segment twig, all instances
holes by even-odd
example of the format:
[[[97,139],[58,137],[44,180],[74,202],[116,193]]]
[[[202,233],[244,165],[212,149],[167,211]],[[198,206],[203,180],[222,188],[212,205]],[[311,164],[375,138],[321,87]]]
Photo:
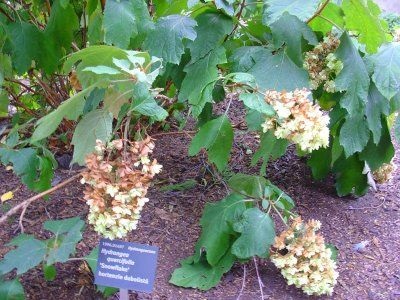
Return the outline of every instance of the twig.
[[[325,7],[329,4],[330,0],[328,0],[324,2],[318,9],[314,14],[313,16],[309,18],[306,22],[308,24],[318,16],[319,16],[321,12],[325,9]]]
[[[259,273],[256,257],[253,257],[253,259],[255,267],[258,280],[260,290],[261,294],[261,298],[262,300],[264,299],[263,288],[265,286],[262,281]]]
[[[11,22],[15,22],[15,21],[4,9],[0,7],[0,12],[8,18]]]
[[[81,176],[81,173],[78,173],[55,186],[51,188],[32,197],[25,200],[11,209],[0,218],[0,224],[3,224],[7,219],[9,217],[15,214],[20,210],[22,209],[24,214],[26,207],[27,207],[33,202],[47,195],[52,193],[57,190],[61,188],[75,180]],[[21,223],[21,219],[20,217],[20,221]]]
[[[37,93],[36,91],[32,89],[33,88],[29,86],[18,80],[11,79],[5,78],[5,81],[7,81],[15,83],[21,85],[23,87],[28,91],[29,91],[34,94],[38,94]]]
[[[379,204],[375,206],[360,207],[356,207],[356,208],[351,206],[347,209],[350,210],[357,210],[372,209],[376,209],[380,207],[385,203],[386,199],[385,197],[384,197],[382,202]]]
[[[243,293],[246,281],[246,266],[244,263],[243,268],[243,276],[242,285],[241,289],[237,298],[237,300],[239,300]]]
[[[240,19],[243,12],[245,6],[246,6],[245,2],[247,1],[245,0],[243,0],[240,5],[240,7],[239,11],[236,16],[237,20],[237,22],[230,33],[225,37],[224,42],[226,42],[229,37],[235,32],[239,25]]]
[[[16,106],[18,106],[22,108],[29,114],[34,117],[39,117],[39,115],[34,111],[27,107],[24,103],[20,101],[18,96],[13,93],[12,92],[8,87],[5,87],[5,89],[13,99],[14,102]]]
[[[196,131],[175,131],[171,132],[166,132],[158,133],[151,135],[152,138],[155,137],[168,135],[172,135],[189,134],[194,134],[198,132]]]

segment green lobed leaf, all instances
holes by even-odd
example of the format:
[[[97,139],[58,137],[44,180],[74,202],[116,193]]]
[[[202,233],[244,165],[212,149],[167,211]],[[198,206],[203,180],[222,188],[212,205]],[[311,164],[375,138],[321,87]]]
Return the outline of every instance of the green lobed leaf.
[[[313,177],[317,180],[320,180],[326,177],[331,169],[331,156],[332,158],[331,152],[332,152],[331,148],[321,148],[317,150],[312,152],[309,159],[308,158],[307,164],[311,169]]]
[[[42,49],[40,41],[44,40],[43,39],[43,33],[35,26],[31,24],[24,22],[12,22],[7,27],[8,36],[11,37],[10,42],[12,51],[11,54],[13,65],[18,74],[22,75],[24,73],[31,67],[33,61],[39,61],[42,54]]]
[[[30,269],[35,267],[40,264],[43,260],[45,256],[46,252],[46,243],[42,241],[38,240],[34,238],[29,238],[19,242],[17,248],[8,252],[0,262],[0,274],[5,274],[17,268],[17,275],[23,274]]]
[[[93,152],[97,139],[106,142],[111,138],[112,132],[112,123],[113,119],[112,115],[108,110],[102,109],[98,109],[87,113],[78,124],[76,128],[71,142],[74,146],[74,150],[73,159],[71,163],[75,162],[83,166],[85,162],[84,160],[86,155]]]
[[[95,89],[91,91],[85,102],[82,114],[86,114],[91,111],[97,108],[102,100],[104,99],[105,93],[105,89],[93,88]]]
[[[73,219],[62,220],[60,225],[55,225],[54,223],[50,226],[57,230],[54,239],[47,240],[47,251],[46,264],[51,265],[57,262],[66,262],[71,254],[75,253],[75,249],[76,245],[82,238],[82,230],[84,226],[84,222],[78,218],[72,218]],[[71,222],[75,219],[75,224],[71,227]],[[64,232],[68,229],[66,228],[71,228],[66,232]],[[63,234],[60,233],[63,232]]]
[[[218,285],[224,273],[228,272],[234,264],[235,258],[228,250],[225,255],[221,259],[216,266],[211,266],[204,260],[195,263],[193,257],[190,257],[181,262],[181,267],[175,270],[172,274],[171,278],[169,282],[175,285],[188,288],[196,288],[200,290],[208,290]]]
[[[396,94],[400,92],[400,44],[398,41],[397,43],[383,44],[379,49],[377,54],[371,55],[368,59],[372,62],[373,66],[373,72],[372,79],[379,91],[388,99],[392,99]]]
[[[63,119],[64,117],[70,120],[75,120],[82,114],[85,104],[84,97],[88,95],[94,88],[94,85],[81,91],[62,103],[57,109],[46,115],[37,121],[35,130],[32,135],[31,139],[31,143],[36,142],[49,136],[55,131]]]
[[[316,45],[318,41],[316,36],[309,26],[296,17],[285,12],[279,19],[270,25],[271,31],[273,36],[273,40],[275,48],[279,49],[284,44],[286,47],[286,54],[297,66],[301,67],[303,66],[302,49],[302,39],[306,40],[311,45]]]
[[[87,67],[82,71],[88,71],[92,72],[96,74],[101,74],[99,75],[105,74],[112,75],[121,74],[121,72],[114,68],[106,66],[97,66],[93,67]]]
[[[146,85],[142,84],[136,84],[133,91],[133,100],[131,105],[130,110],[135,111],[143,115],[151,117],[157,121],[162,121],[168,116],[168,112],[158,105],[154,98],[151,94]]]
[[[376,84],[371,83],[369,91],[367,103],[366,108],[366,113],[368,126],[372,133],[374,143],[377,144],[381,137],[382,127],[381,123],[381,119],[383,115],[387,116],[390,111],[390,104],[388,100],[384,98],[384,97],[378,90],[375,85]]]
[[[146,3],[142,0],[107,0],[104,12],[104,19],[103,24],[105,33],[104,38],[105,42],[109,44],[113,44],[121,48],[127,49],[130,43],[130,39],[135,37],[143,32],[149,31],[152,27],[151,19],[148,12]]]
[[[184,39],[195,40],[197,35],[194,27],[198,24],[194,20],[187,16],[181,15],[172,15],[164,17],[157,20],[154,30],[148,35],[144,45],[145,49],[148,49],[152,55],[162,58],[164,63],[179,64],[181,57],[184,52]]]
[[[279,208],[283,210],[283,214],[287,217],[287,221],[290,216],[291,215],[287,212],[292,210],[295,206],[293,199],[275,185],[273,184],[269,181],[267,181],[267,185],[264,192],[264,197],[266,197],[270,199],[270,200],[274,200],[275,205]]]
[[[344,14],[342,8],[337,5],[331,2],[322,10],[319,16],[313,19],[309,24],[313,31],[318,31],[323,33],[324,35],[332,30],[333,26],[332,21],[340,27],[344,27]]]
[[[0,281],[0,299],[9,300],[24,300],[25,298],[25,293],[23,287],[17,278],[13,280],[5,281]]]
[[[197,23],[196,31],[197,35],[196,39],[188,44],[188,48],[190,49],[191,57],[191,64],[205,57],[211,51],[217,48],[219,48],[225,36],[231,32],[233,27],[232,19],[224,14],[219,12],[206,12],[201,14],[195,19]]]
[[[228,162],[231,148],[232,146],[234,133],[230,122],[226,115],[222,115],[215,119],[208,122],[201,127],[199,131],[193,139],[190,145],[189,150],[189,155],[194,156],[204,147],[207,151],[210,162],[215,163],[219,171],[224,170]]]
[[[69,218],[60,220],[50,220],[46,221],[43,225],[43,228],[50,231],[56,235],[57,236],[68,232],[74,228],[76,224],[80,224],[81,228],[83,228],[84,224],[84,222],[78,217],[71,217],[73,218]]]
[[[178,98],[182,102],[187,99],[189,103],[192,107],[192,111],[195,116],[199,116],[204,107],[207,102],[212,102],[212,93],[214,85],[218,78],[218,70],[217,65],[221,64],[226,62],[225,50],[222,46],[209,52],[202,58],[188,65],[183,69],[186,75],[183,80]]]
[[[365,103],[367,99],[370,81],[367,69],[357,49],[346,32],[340,37],[340,45],[336,52],[337,58],[343,62],[343,68],[336,78],[335,83],[337,89],[342,92],[345,92],[340,102],[341,107],[345,108],[351,116],[363,113],[365,107]]]
[[[229,59],[232,63],[232,71],[249,73],[254,76],[259,87],[264,90],[275,90],[279,91],[286,90],[294,90],[297,88],[305,88],[309,87],[308,73],[304,69],[299,67],[281,50],[274,54],[269,50],[260,46],[253,46],[249,47],[245,46],[237,49]]]
[[[265,115],[269,116],[273,116],[275,113],[271,105],[267,104],[263,97],[264,96],[259,93],[256,92],[252,93],[241,93],[238,98],[242,101],[243,101],[244,105],[250,109],[256,110],[257,111]]]
[[[368,127],[368,123],[363,115],[356,115],[352,117],[347,117],[345,121],[340,130],[340,137],[339,135],[340,145],[343,146],[346,157],[350,156],[357,152],[361,152],[364,149],[368,142],[370,137],[370,131]]]
[[[321,0],[263,0],[264,4],[263,15],[263,24],[270,25],[276,21],[285,13],[298,17],[301,21],[305,21],[313,15],[316,11]]]
[[[208,263],[212,266],[217,266],[222,257],[226,254],[231,245],[232,236],[234,235],[231,224],[238,220],[246,208],[242,196],[236,194],[232,194],[216,203],[207,203],[200,221],[202,227],[202,231],[195,247],[195,255],[192,257],[195,263],[199,263],[203,251],[205,251],[205,256]]]
[[[363,173],[365,163],[358,159],[357,155],[353,155],[347,158],[346,159],[343,154],[334,164],[333,169],[335,173],[336,182],[335,184],[337,192],[339,196],[345,196],[353,193],[358,196],[364,195],[368,189],[368,182],[367,175]]]
[[[257,198],[262,198],[264,194],[265,186],[266,188],[267,182],[264,177],[237,173],[229,179],[228,184],[229,186],[234,192],[242,194],[248,197]]]
[[[97,45],[95,46],[91,46],[83,49],[70,55],[66,61],[64,65],[63,70],[67,73],[72,70],[74,66],[76,66],[76,70],[79,80],[82,85],[84,89],[90,86],[95,84],[99,85],[101,81],[110,78],[110,76],[102,75],[100,76],[92,72],[87,72],[83,70],[89,67],[95,67],[100,65],[112,67],[115,67],[113,60],[116,59],[127,59],[127,52],[123,50],[116,47],[105,45]]]
[[[276,159],[280,157],[285,154],[288,145],[288,141],[284,139],[277,139],[274,135],[272,131],[267,132],[262,134],[259,147],[252,157],[251,164],[253,166],[258,163],[261,158],[263,161],[262,167],[260,169],[260,173],[264,175],[266,172],[266,167],[270,159]]]
[[[359,154],[360,159],[365,160],[372,171],[374,171],[385,163],[390,163],[395,154],[395,150],[392,142],[389,130],[386,119],[382,117],[382,133],[378,144],[376,144],[372,138],[369,141],[369,142],[363,151]]]
[[[246,117],[245,117],[249,132],[250,131],[261,131],[262,129],[262,125],[265,121],[265,115],[255,110],[253,110],[249,109],[248,111],[247,109]]]
[[[101,44],[104,40],[104,32],[102,27],[103,21],[103,17],[104,17],[102,13],[101,8],[97,8],[94,13],[90,14],[88,21],[87,35],[88,43],[91,45]]]
[[[4,148],[0,148],[0,158],[3,164],[13,164],[13,169],[16,175],[20,177],[22,182],[30,189],[34,191],[44,191],[50,187],[51,180],[53,177],[53,168],[51,159],[46,157],[41,157],[37,155],[37,150],[33,148],[25,148],[16,150]]]
[[[257,208],[250,208],[245,211],[241,221],[234,224],[234,231],[241,233],[238,239],[232,244],[232,253],[239,258],[246,259],[250,258],[254,256],[265,257],[269,254],[269,249],[274,242],[275,236],[275,231],[274,222],[270,216]]]
[[[227,15],[232,16],[234,15],[234,10],[233,3],[236,1],[234,0],[215,0],[215,4],[218,9],[222,9]]]
[[[358,38],[360,42],[365,44],[368,52],[373,53],[377,50],[380,45],[386,41],[386,37],[385,30],[387,29],[387,25],[379,18],[381,11],[378,5],[371,0],[343,0],[342,7],[345,17],[346,28],[359,33],[359,37]]]
[[[51,8],[51,14],[43,34],[43,53],[40,59],[40,65],[42,65],[47,74],[54,72],[57,68],[61,60],[69,50],[74,37],[75,32],[79,29],[79,21],[73,6],[67,1],[66,5],[62,5],[61,1],[54,1],[54,2]]]

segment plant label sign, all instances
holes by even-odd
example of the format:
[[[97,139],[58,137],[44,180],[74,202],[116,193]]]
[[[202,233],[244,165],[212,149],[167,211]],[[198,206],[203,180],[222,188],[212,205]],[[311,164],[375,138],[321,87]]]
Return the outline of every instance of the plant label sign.
[[[95,284],[123,289],[151,293],[153,288],[155,277],[158,253],[158,247],[114,240],[101,239],[99,249],[99,253],[97,267],[95,274]]]

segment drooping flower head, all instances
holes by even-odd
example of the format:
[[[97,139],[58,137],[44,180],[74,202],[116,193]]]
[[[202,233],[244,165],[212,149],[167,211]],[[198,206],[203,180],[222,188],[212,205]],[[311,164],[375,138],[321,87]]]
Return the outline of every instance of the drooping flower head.
[[[311,220],[305,223],[299,218],[294,219],[290,227],[276,238],[273,246],[277,251],[271,255],[271,260],[281,271],[281,273],[287,281],[289,285],[293,284],[297,287],[302,289],[307,295],[321,295],[326,294],[331,295],[339,274],[336,270],[336,263],[332,258],[332,253],[330,248],[326,247],[324,240],[321,234],[315,233],[321,228],[321,223],[316,220]]]
[[[271,90],[267,91],[265,95],[265,101],[274,108],[277,115],[271,118],[267,118],[263,125],[263,132],[270,130],[274,130],[274,135],[278,138],[287,139],[298,145],[302,151],[309,152],[329,145],[329,115],[324,115],[317,104],[314,105],[308,98],[310,92],[305,89],[301,90],[297,89],[292,92],[279,92]]]
[[[340,40],[332,34],[328,34],[313,50],[306,52],[303,66],[308,72],[310,77],[310,81],[311,89],[314,90],[318,89],[319,86],[323,84],[324,90],[331,93],[335,92],[335,84],[334,79],[336,75],[338,75],[343,68],[343,63],[339,60],[337,58],[334,53],[339,46]]]
[[[373,172],[373,177],[375,181],[381,184],[385,183],[390,181],[392,177],[394,172],[397,168],[397,167],[393,160],[391,162],[387,164],[385,162],[383,165]]]
[[[87,184],[84,196],[90,208],[88,218],[89,223],[94,226],[94,230],[107,238],[111,239],[124,237],[129,232],[136,229],[142,208],[149,199],[145,197],[153,176],[161,171],[162,166],[158,164],[156,160],[152,160],[148,157],[153,152],[154,144],[149,137],[144,140],[131,143],[121,140],[115,140],[107,144],[102,143],[100,140],[96,141],[95,151],[86,157],[86,163],[88,170],[82,174],[81,184]]]

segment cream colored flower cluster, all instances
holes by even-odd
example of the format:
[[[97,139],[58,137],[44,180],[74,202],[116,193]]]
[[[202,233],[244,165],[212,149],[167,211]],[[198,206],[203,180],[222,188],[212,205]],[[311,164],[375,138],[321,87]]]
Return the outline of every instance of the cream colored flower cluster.
[[[131,231],[136,229],[142,208],[149,199],[145,197],[153,176],[161,171],[162,166],[158,164],[156,160],[150,160],[149,155],[153,152],[154,144],[149,137],[142,141],[137,141],[132,143],[121,140],[115,140],[105,145],[99,140],[96,141],[95,152],[90,154],[86,157],[86,163],[88,170],[82,174],[81,184],[88,184],[83,195],[90,207],[88,218],[89,223],[93,225],[95,231],[107,238],[111,239],[124,237]]]
[[[311,94],[307,89],[297,90],[290,92],[279,92],[271,90],[267,91],[265,95],[265,101],[275,109],[276,116],[266,120],[262,126],[265,133],[269,130],[274,130],[274,135],[278,138],[288,139],[298,145],[302,151],[309,152],[329,145],[329,115],[324,115],[317,104],[313,105],[307,97]]]
[[[322,42],[317,45],[314,49],[310,51],[305,54],[305,58],[303,66],[308,71],[311,81],[311,89],[316,90],[322,83],[325,91],[332,93],[335,92],[335,84],[334,79],[339,73],[343,68],[343,63],[339,60],[337,58],[333,52],[337,49],[340,43],[339,39],[330,34],[324,38]]]
[[[321,223],[316,220],[311,220],[304,224],[300,217],[294,220],[289,229],[281,233],[281,236],[276,237],[274,246],[277,251],[271,255],[271,261],[280,269],[282,274],[290,285],[294,284],[297,288],[301,288],[307,295],[321,295],[326,294],[331,295],[338,278],[338,274],[335,261],[331,258],[332,254],[331,250],[326,247],[323,236],[315,232],[321,228]]]
[[[392,177],[394,172],[397,168],[396,164],[393,161],[388,164],[384,164],[379,168],[373,172],[373,176],[374,180],[380,184],[382,184],[390,181]]]

